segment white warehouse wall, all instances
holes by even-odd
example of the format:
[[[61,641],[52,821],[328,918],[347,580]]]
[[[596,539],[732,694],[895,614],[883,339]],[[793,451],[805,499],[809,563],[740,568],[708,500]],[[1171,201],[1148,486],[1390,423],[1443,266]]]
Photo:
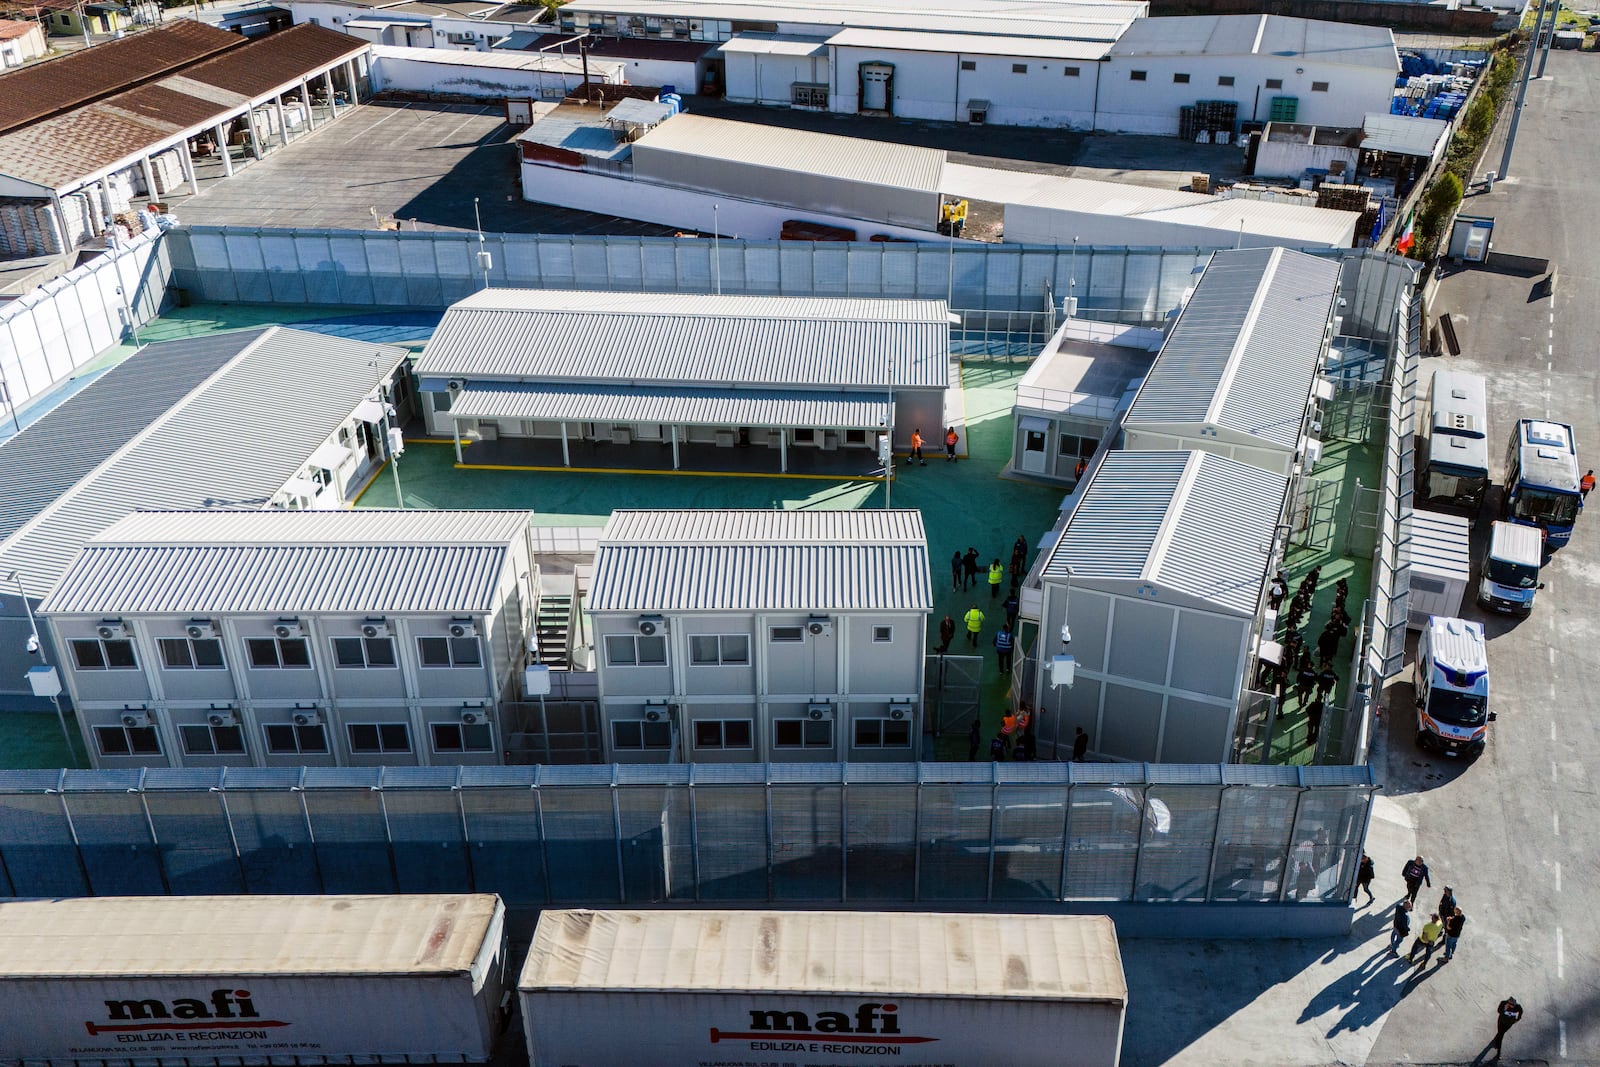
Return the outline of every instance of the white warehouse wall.
[[[967,102],[978,98],[991,102],[987,122],[994,124],[1089,129],[1093,115],[1097,69],[1096,61],[918,52],[859,47],[834,47],[831,111],[854,114],[858,109],[859,71],[861,63],[882,62],[894,65],[893,113],[898,117],[928,120],[967,122]],[[1066,68],[1077,68],[1077,76],[1066,76]],[[962,62],[971,63],[975,70],[962,70]],[[1027,67],[1023,74],[1013,70],[1016,65]]]
[[[375,88],[386,91],[433,92],[492,98],[506,97],[543,98],[546,90],[574,91],[582,84],[582,70],[544,71],[450,62],[445,51],[429,49],[404,49],[384,46],[373,58],[373,80]],[[593,79],[611,84],[622,82],[621,63],[590,59],[590,71]],[[507,62],[516,62],[523,55],[511,52]],[[406,58],[405,52],[419,53],[428,58]]]
[[[829,62],[825,54],[814,57],[733,53],[725,56],[726,99],[732,102],[787,106],[791,104],[791,84],[796,83],[830,84]]]

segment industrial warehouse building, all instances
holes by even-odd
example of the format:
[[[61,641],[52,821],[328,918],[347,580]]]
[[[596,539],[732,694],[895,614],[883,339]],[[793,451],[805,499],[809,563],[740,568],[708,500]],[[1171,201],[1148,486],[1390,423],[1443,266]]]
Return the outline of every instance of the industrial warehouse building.
[[[135,512],[87,543],[39,610],[63,655],[63,674],[94,766],[306,766],[501,762],[499,705],[519,695],[526,626],[538,577],[528,538],[529,513],[512,511],[254,511]]]
[[[913,510],[801,511],[616,511],[599,539],[589,604],[595,638],[606,762],[762,762],[915,761],[921,758],[923,674],[927,625],[933,599],[922,514]]]
[[[1129,449],[1199,449],[1245,462],[1287,477],[1316,460],[1319,446],[1310,437],[1316,402],[1332,398],[1332,385],[1319,380],[1332,336],[1340,273],[1339,262],[1281,249],[1243,249],[1215,253],[1164,342],[1155,361],[1123,419],[1123,446]]]
[[[1115,760],[1190,763],[1231,762],[1238,704],[1254,667],[1263,591],[1279,547],[1276,534],[1287,504],[1287,479],[1248,464],[1197,451],[1111,451],[1094,467],[1042,569],[1041,637],[1025,668],[1032,671],[1039,712],[1039,741],[1042,752],[1068,753],[1079,726],[1089,735],[1091,751]],[[1051,659],[1069,653],[1077,662],[1072,685],[1050,686]],[[1070,643],[1062,642],[1063,625],[1069,628]]]
[[[879,436],[890,431],[903,449],[918,426],[929,436],[944,427],[944,393],[950,381],[950,317],[943,301],[487,289],[449,308],[416,365],[429,432],[455,437],[459,462],[555,467],[640,467],[652,469],[735,469],[753,473],[819,469],[861,473],[877,465]]]
[[[347,506],[386,458],[384,390],[403,422],[413,407],[398,368],[409,353],[396,347],[276,327],[148,346],[0,445],[0,576],[7,582],[0,604],[0,689],[8,698],[26,693],[24,671],[40,662],[23,651],[29,625],[17,592],[35,604],[52,590],[81,548],[93,537],[137,509],[249,508],[326,509]]]
[[[370,46],[365,42],[316,26],[300,26],[251,41],[194,21],[178,20],[147,32],[0,75],[0,223],[0,258],[61,254],[103,234],[116,217],[126,218],[135,197],[158,201],[198,193],[202,179],[231,176],[235,168],[342,114],[365,93]]]

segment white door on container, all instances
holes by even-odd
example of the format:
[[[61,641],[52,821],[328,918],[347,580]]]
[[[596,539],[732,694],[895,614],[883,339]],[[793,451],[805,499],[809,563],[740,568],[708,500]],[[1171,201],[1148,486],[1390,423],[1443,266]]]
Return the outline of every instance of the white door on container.
[[[860,111],[888,111],[890,107],[890,83],[892,78],[893,68],[887,64],[865,63],[860,67],[861,87]]]
[[[1046,468],[1046,434],[1040,430],[1026,429],[1024,435],[1021,468],[1026,473],[1043,473]]]

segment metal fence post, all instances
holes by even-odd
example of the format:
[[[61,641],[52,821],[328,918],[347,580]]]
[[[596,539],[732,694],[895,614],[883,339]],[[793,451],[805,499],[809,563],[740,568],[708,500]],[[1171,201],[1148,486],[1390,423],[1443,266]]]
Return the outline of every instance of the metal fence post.
[[[694,898],[697,903],[701,900],[701,888],[696,791],[695,786],[695,763],[688,763],[689,772],[686,791],[689,814],[689,825],[691,856],[691,866],[694,889]]]
[[[541,873],[544,886],[546,903],[551,903],[554,899],[549,860],[549,849],[543,809],[542,787],[542,768],[535,766],[534,781],[530,785],[535,801],[535,818],[539,839]]]
[[[617,878],[618,876],[619,901],[626,902],[628,898],[625,874],[625,857],[620,809],[619,786],[619,764],[612,764],[610,790],[613,818],[613,829],[616,858],[618,865]]]

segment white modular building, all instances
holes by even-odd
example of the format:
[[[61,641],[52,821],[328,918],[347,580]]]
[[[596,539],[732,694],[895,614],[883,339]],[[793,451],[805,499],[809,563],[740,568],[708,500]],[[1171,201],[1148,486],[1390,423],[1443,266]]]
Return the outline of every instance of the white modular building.
[[[1315,461],[1319,453],[1310,431],[1318,401],[1330,392],[1319,381],[1333,331],[1340,273],[1339,261],[1281,249],[1244,249],[1214,253],[1122,421],[1124,447],[1131,449],[1199,449],[1246,462],[1286,477]]]
[[[527,511],[388,511],[365,509],[315,512],[259,511],[137,512],[86,544],[39,610],[63,655],[61,666],[92,761],[97,767],[499,764],[503,750],[500,705],[519,696],[526,632],[540,578],[530,550]]]
[[[933,605],[926,539],[920,512],[913,510],[803,511],[615,511],[599,539],[588,606],[595,640],[606,760],[627,763],[914,761],[921,757],[923,739],[922,692],[927,623]]]
[[[1263,591],[1274,559],[1275,533],[1286,506],[1288,479],[1244,463],[1197,451],[1113,451],[1088,473],[1088,481],[1042,569],[1041,636],[1028,665],[1035,673],[1039,742],[1044,752],[1070,753],[1077,727],[1088,733],[1090,751],[1108,759],[1170,763],[1218,763],[1232,760],[1238,705],[1252,672]],[[1052,657],[1069,654],[1077,661],[1071,685],[1051,686]],[[1072,641],[1060,640],[1065,625]]]

